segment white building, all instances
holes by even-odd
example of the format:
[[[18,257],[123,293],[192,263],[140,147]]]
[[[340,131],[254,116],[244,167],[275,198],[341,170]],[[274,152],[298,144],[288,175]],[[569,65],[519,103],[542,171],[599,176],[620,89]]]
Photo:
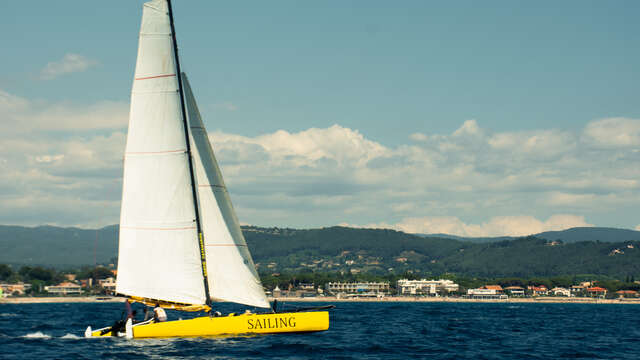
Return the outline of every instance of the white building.
[[[341,293],[348,294],[375,295],[381,294],[385,294],[389,292],[389,282],[330,282],[325,286],[329,293],[337,294]]]
[[[4,293],[4,296],[10,296],[15,293],[19,295],[24,295],[27,290],[31,289],[32,284],[27,284],[20,282],[21,283],[9,284],[0,284],[0,290],[1,288],[0,294]]]
[[[62,295],[77,294],[81,294],[81,286],[73,283],[65,282],[54,286],[45,286],[45,291],[53,294]]]
[[[508,297],[507,295],[501,294],[494,288],[479,288],[475,289],[467,289],[467,297],[474,299],[507,299]]]
[[[458,291],[459,285],[450,280],[446,280],[442,279],[438,280],[428,280],[424,279],[420,280],[399,279],[397,283],[398,294],[405,295],[427,294],[430,295],[435,296],[439,294]]]
[[[562,296],[571,297],[571,290],[570,290],[566,288],[558,287],[556,287],[551,290],[554,296]]]
[[[508,286],[510,287],[505,287],[504,290],[506,292],[510,295],[514,297],[524,297],[525,295],[525,289],[519,286]]]
[[[114,278],[112,277],[110,277],[106,279],[98,280],[98,284],[103,288],[108,291],[115,292],[116,287],[116,283]]]

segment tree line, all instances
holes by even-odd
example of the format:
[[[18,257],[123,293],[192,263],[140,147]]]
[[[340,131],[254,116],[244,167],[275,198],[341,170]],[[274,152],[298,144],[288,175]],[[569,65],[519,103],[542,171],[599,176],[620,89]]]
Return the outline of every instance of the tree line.
[[[594,274],[572,275],[544,277],[476,277],[450,273],[444,273],[436,275],[429,275],[406,272],[400,274],[386,273],[388,274],[361,273],[355,274],[336,271],[332,272],[322,271],[285,272],[284,273],[261,272],[260,277],[265,288],[272,291],[277,285],[280,289],[298,288],[301,284],[312,284],[316,287],[323,288],[330,282],[388,282],[393,290],[398,280],[403,279],[415,280],[424,278],[431,279],[446,279],[451,280],[460,285],[460,292],[464,293],[467,289],[480,287],[485,285],[518,286],[522,287],[543,285],[550,289],[557,287],[567,288],[585,281],[596,282],[598,286],[605,288],[611,293],[620,290],[633,290],[640,291],[640,283],[636,282],[634,275],[629,275],[622,279],[617,279],[606,276]],[[0,264],[0,283],[15,283],[22,282],[32,284],[32,294],[42,293],[44,286],[58,284],[67,280],[65,275],[72,274],[78,279],[93,279],[94,285],[99,280],[114,276],[111,270],[103,266],[63,270],[59,271],[53,268],[38,266],[22,266],[16,270],[6,264]]]
[[[99,280],[114,276],[108,268],[102,266],[94,267],[87,266],[76,269],[71,269],[59,271],[54,268],[39,266],[22,266],[15,270],[9,265],[5,264],[0,264],[0,282],[5,283],[13,284],[21,282],[31,284],[32,288],[28,292],[32,294],[40,294],[44,292],[44,286],[55,285],[67,281],[66,275],[70,274],[75,275],[76,279],[93,279],[94,285]]]

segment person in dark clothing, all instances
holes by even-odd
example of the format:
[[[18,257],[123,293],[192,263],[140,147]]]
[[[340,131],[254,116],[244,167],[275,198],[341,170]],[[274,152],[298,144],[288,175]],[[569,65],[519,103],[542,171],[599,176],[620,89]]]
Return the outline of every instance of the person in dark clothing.
[[[115,323],[109,328],[105,328],[105,329],[101,331],[100,335],[104,335],[109,332],[111,332],[111,336],[118,336],[118,332],[124,331],[126,323],[126,320],[122,319],[115,321]]]
[[[101,331],[101,336],[111,331],[111,336],[118,336],[118,332],[125,332],[126,323],[128,319],[132,319],[132,324],[137,322],[135,318],[137,314],[137,310],[132,310],[128,299],[125,304],[127,315],[125,319],[124,315],[124,311],[122,315],[122,319],[116,321],[112,326]]]

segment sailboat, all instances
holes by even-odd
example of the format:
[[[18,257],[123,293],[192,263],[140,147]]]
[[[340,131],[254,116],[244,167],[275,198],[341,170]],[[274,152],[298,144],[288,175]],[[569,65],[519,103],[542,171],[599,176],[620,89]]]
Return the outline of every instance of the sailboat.
[[[129,319],[123,329],[108,327],[95,330],[88,327],[84,336],[125,336],[130,338],[179,337],[323,331],[329,329],[329,313],[320,307],[293,312],[277,312],[268,301],[241,230],[187,77],[181,72],[170,0],[154,0],[144,3],[138,53],[131,99],[130,116],[125,154],[119,238],[119,250],[116,294],[128,297],[127,301],[183,311],[203,311],[209,314],[191,319],[160,322],[152,320],[136,323]],[[264,313],[220,314],[212,310],[214,301],[229,302],[267,309]]]

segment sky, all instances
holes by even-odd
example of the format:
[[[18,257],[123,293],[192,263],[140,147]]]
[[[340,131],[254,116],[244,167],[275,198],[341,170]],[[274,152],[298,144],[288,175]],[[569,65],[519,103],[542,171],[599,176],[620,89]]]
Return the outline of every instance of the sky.
[[[187,72],[239,218],[242,224],[303,228],[339,225],[390,228],[415,233],[446,233],[465,236],[524,235],[579,226],[601,226],[640,229],[640,43],[640,1],[439,2],[419,1],[230,2],[173,0],[182,69]],[[142,1],[122,0],[103,2],[74,0],[56,1],[1,2],[3,45],[0,83],[0,224],[96,227],[119,222],[123,156],[140,21]]]

